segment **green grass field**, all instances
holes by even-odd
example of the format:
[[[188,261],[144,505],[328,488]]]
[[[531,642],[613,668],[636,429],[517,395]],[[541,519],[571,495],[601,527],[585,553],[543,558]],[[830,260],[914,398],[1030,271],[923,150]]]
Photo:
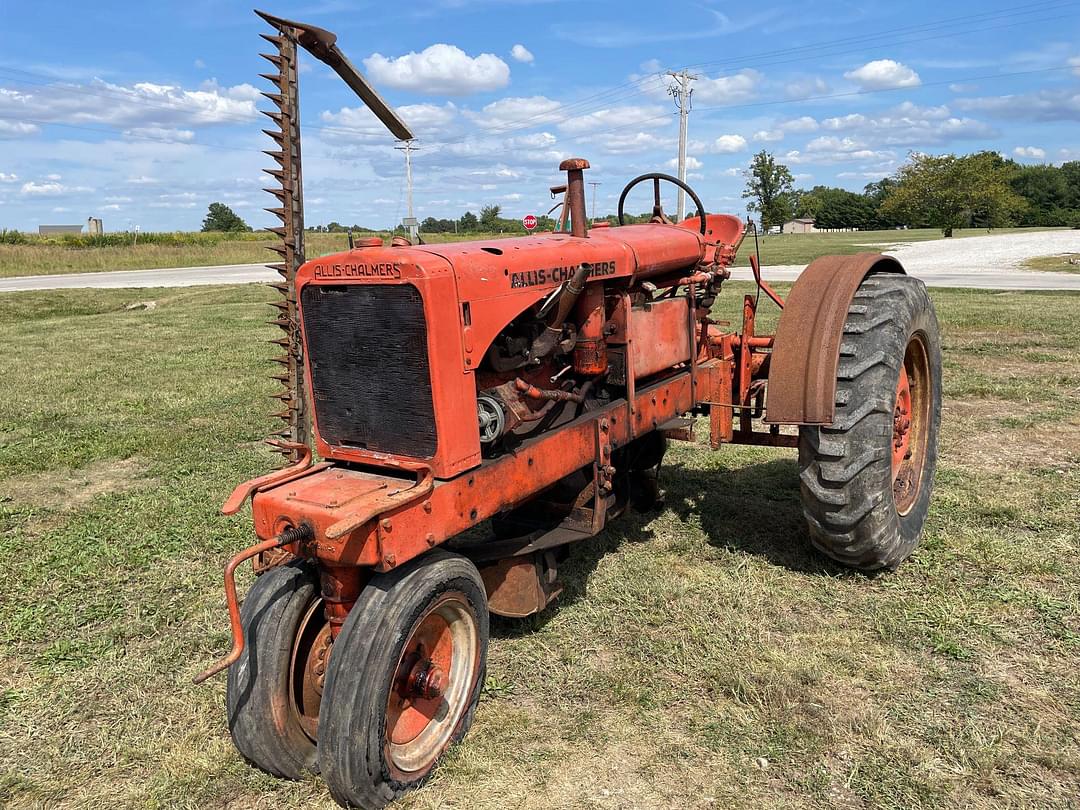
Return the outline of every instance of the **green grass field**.
[[[850,574],[808,551],[798,504],[797,469],[790,450],[675,445],[662,471],[668,507],[656,517],[627,516],[599,537],[577,546],[565,568],[566,590],[560,602],[532,621],[495,621],[486,686],[472,732],[428,786],[401,804],[413,808],[755,808],[1074,807],[1080,790],[1080,334],[1075,327],[1078,295],[932,290],[944,331],[944,426],[936,493],[923,546],[896,574],[874,577]],[[259,442],[270,408],[268,290],[253,286],[172,290],[88,290],[0,295],[3,380],[0,400],[0,805],[15,808],[333,808],[318,777],[297,784],[272,779],[244,765],[229,743],[223,706],[224,678],[195,689],[189,678],[229,648],[220,565],[251,538],[248,516],[224,518],[216,510],[234,485],[276,463]],[[717,306],[734,318],[747,285],[731,284]]]
[[[1045,256],[1033,258],[1025,262],[1025,266],[1033,270],[1040,271],[1080,273],[1080,254],[1069,254]]]
[[[0,244],[0,278],[29,275],[260,263],[276,260],[276,256],[265,248],[276,240],[257,233],[202,243],[177,245],[147,244],[101,247],[69,247],[49,242],[34,242],[16,245]],[[921,241],[941,238],[941,232],[932,228],[902,231],[892,230],[813,234],[784,234],[760,238],[763,265],[791,265],[806,264],[821,255],[854,253],[872,250],[882,250],[902,242]],[[307,233],[307,257],[312,258],[347,249],[346,234]],[[753,249],[752,237],[743,245],[736,266],[747,266]],[[454,241],[459,238],[452,234],[432,234],[423,236],[430,243]],[[989,233],[982,228],[956,232],[955,238],[979,237]],[[476,239],[505,238],[497,234],[473,234],[463,238]],[[997,229],[994,234],[1038,229]]]
[[[99,247],[70,247],[50,241],[32,239],[28,244],[0,244],[0,278],[30,275],[71,273],[260,263],[277,261],[277,257],[265,246],[280,243],[275,236],[264,233],[228,235],[224,238],[196,239],[194,244],[139,244]],[[347,249],[347,234],[308,233],[306,237],[307,255],[312,258]],[[432,242],[452,241],[453,235],[435,235],[425,238]],[[389,239],[389,234],[382,234],[384,239]],[[496,234],[483,238],[498,238]],[[194,236],[216,236],[198,234]]]

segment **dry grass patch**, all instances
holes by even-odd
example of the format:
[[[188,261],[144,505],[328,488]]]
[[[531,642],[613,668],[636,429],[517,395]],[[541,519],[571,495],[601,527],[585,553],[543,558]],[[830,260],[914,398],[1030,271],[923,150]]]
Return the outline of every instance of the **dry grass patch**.
[[[152,486],[156,484],[153,478],[147,477],[145,464],[136,458],[118,460],[101,460],[77,469],[63,469],[12,477],[0,482],[0,501],[8,501],[18,505],[68,512],[81,508],[100,495],[122,493],[140,486]]]

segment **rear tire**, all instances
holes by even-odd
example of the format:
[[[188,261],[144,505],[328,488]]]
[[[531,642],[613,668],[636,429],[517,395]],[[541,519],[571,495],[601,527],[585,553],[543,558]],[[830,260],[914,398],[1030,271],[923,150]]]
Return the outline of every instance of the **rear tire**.
[[[294,696],[297,662],[294,656],[295,641],[307,622],[321,620],[319,592],[312,569],[301,562],[270,568],[255,581],[241,607],[241,619],[246,646],[241,657],[228,671],[226,705],[229,729],[236,748],[251,764],[277,777],[300,779],[316,769],[316,745],[303,729]]]
[[[847,314],[839,361],[834,422],[828,427],[801,427],[799,442],[800,487],[804,514],[813,546],[843,565],[865,571],[896,567],[914,551],[920,541],[929,506],[936,464],[941,402],[941,366],[939,329],[933,305],[922,282],[904,274],[869,275],[858,288]]]
[[[437,549],[389,573],[373,576],[350,612],[336,640],[327,675],[319,727],[319,759],[323,776],[334,798],[343,805],[380,809],[425,781],[448,748],[461,739],[470,726],[484,680],[489,629],[486,592],[476,566],[466,558]]]

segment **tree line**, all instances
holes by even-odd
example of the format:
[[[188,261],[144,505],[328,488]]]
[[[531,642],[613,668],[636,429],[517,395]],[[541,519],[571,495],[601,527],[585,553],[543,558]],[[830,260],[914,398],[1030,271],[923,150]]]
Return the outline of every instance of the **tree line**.
[[[782,226],[794,217],[813,219],[817,229],[884,229],[902,227],[932,227],[950,236],[954,230],[965,227],[1060,226],[1080,228],[1080,160],[1060,165],[1023,165],[989,150],[961,156],[949,154],[937,156],[915,153],[893,175],[868,184],[861,193],[820,185],[807,190],[795,188],[792,172],[765,150],[755,155],[745,173],[747,208],[759,215],[763,231]]]
[[[956,229],[968,227],[1080,227],[1080,160],[1060,165],[1022,165],[993,151],[982,151],[967,155],[930,155],[914,152],[894,174],[866,185],[861,193],[823,185],[797,190],[791,170],[765,150],[755,155],[745,173],[747,209],[758,214],[762,229],[781,228],[794,217],[812,219],[818,230],[916,228],[938,228],[948,237]],[[502,217],[500,205],[484,205],[478,216],[469,210],[457,219],[426,217],[420,224],[421,233],[489,233],[526,234],[521,220]],[[211,203],[202,231],[237,232],[251,231],[250,227],[225,204]],[[382,231],[356,225],[348,226],[336,222],[308,227],[308,231],[330,233]],[[552,231],[557,222],[548,215],[539,215],[537,231]],[[649,221],[650,213],[627,217],[629,222]],[[610,224],[618,224],[611,214],[605,218]],[[406,229],[398,224],[393,232],[404,233]]]

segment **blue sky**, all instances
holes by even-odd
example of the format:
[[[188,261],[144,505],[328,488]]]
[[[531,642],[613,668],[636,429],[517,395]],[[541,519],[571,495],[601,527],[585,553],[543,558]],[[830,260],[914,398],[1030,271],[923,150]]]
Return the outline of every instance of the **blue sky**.
[[[907,2],[816,2],[755,7],[748,4],[465,0],[392,4],[320,0],[268,1],[267,10],[336,31],[340,46],[412,125],[422,147],[414,159],[416,215],[443,217],[497,203],[509,217],[546,211],[561,158],[578,155],[590,159],[599,213],[611,212],[623,183],[643,171],[674,171],[678,124],[664,71],[688,67],[697,74],[690,118],[689,179],[710,210],[744,214],[742,171],[755,151],[766,148],[790,167],[800,185],[835,184],[856,190],[896,169],[908,153],[994,149],[1028,164],[1080,159],[1080,3],[1063,0],[1010,4]],[[206,0],[148,3],[8,3],[0,36],[0,227],[34,230],[39,223],[78,222],[100,215],[107,230],[197,229],[210,201],[223,200],[255,226],[270,224],[260,168],[268,164],[258,90],[266,89],[259,33],[267,29],[246,4]],[[307,221],[389,226],[405,215],[403,157],[346,86],[324,66],[309,59],[300,77]],[[644,193],[633,209],[648,208]]]

